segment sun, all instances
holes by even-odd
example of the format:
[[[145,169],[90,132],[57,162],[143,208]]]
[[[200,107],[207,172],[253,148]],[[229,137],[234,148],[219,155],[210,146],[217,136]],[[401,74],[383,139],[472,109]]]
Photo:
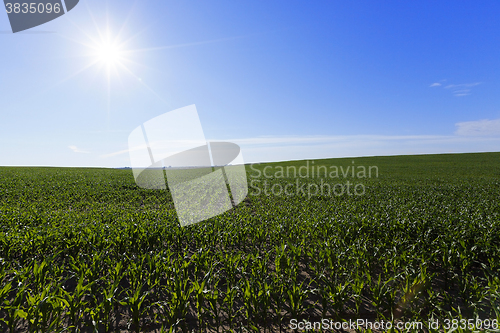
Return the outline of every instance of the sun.
[[[122,56],[120,48],[118,46],[111,44],[103,44],[98,47],[97,52],[97,56],[99,60],[100,61],[104,63],[109,65],[116,64],[121,60]]]
[[[97,61],[107,66],[114,66],[120,64],[124,58],[124,50],[117,43],[113,43],[112,41],[107,40],[95,46],[95,56]]]

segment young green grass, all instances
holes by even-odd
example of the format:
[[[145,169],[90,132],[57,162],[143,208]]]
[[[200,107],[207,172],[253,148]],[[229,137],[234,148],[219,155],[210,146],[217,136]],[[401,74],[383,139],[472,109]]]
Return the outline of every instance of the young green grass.
[[[322,180],[332,184],[349,182],[364,185],[364,195],[325,195],[291,191],[292,195],[256,193],[254,186],[245,200],[232,210],[206,221],[183,228],[179,226],[169,191],[145,190],[135,185],[131,170],[79,168],[32,168],[0,167],[0,331],[13,332],[43,331],[146,332],[289,331],[290,319],[317,321],[326,318],[338,321],[353,319],[421,321],[455,319],[491,320],[500,320],[500,153],[371,157],[288,162],[247,166],[249,184],[266,181],[269,189],[283,188],[298,181],[306,188],[320,185]],[[347,173],[336,178],[326,178],[324,172],[309,178],[273,176],[256,178],[257,170],[298,169],[306,165],[312,170],[318,166],[330,167],[377,166],[379,176],[359,178]]]

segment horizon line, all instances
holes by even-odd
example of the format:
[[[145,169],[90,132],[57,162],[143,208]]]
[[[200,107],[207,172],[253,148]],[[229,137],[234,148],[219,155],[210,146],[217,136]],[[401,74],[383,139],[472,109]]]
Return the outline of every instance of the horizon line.
[[[274,161],[265,161],[244,163],[243,165],[265,164],[307,161],[311,161],[343,159],[371,158],[376,157],[388,157],[434,155],[453,155],[476,154],[488,154],[500,153],[500,151],[480,151],[478,152],[454,152],[432,153],[422,153],[404,154],[374,155],[352,156],[335,157],[303,159],[297,159]],[[9,168],[7,167],[18,168],[74,168],[103,169],[134,169],[130,166],[113,167],[99,166],[68,166],[46,165],[0,165],[0,168]],[[187,166],[185,167],[174,167],[177,169],[198,168],[200,167]],[[159,169],[170,169],[167,167],[160,167]],[[224,167],[222,166],[205,166],[208,167]],[[223,165],[226,166],[233,166],[231,165]]]

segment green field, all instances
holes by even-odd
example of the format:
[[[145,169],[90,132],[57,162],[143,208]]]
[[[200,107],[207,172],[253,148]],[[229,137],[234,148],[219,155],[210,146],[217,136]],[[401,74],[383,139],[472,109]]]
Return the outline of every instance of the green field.
[[[135,185],[131,170],[79,168],[0,167],[0,332],[57,332],[61,331],[106,332],[227,332],[289,332],[291,320],[317,322],[326,319],[336,322],[353,320],[422,322],[437,318],[444,326],[446,319],[473,319],[483,330],[494,326],[500,315],[500,153],[427,155],[318,160],[309,163],[310,172],[320,166],[328,171],[355,166],[377,166],[378,176],[365,177],[339,172],[338,178],[313,175],[308,178],[276,175],[280,168],[292,170],[308,164],[305,160],[247,167],[248,179],[253,184],[245,201],[226,213],[201,223],[180,228],[169,192],[141,189]],[[312,189],[321,182],[362,184],[364,195],[334,195],[296,191],[297,181]],[[256,177],[265,166],[270,178]],[[263,180],[275,191],[264,194]],[[290,196],[279,192],[288,185]]]

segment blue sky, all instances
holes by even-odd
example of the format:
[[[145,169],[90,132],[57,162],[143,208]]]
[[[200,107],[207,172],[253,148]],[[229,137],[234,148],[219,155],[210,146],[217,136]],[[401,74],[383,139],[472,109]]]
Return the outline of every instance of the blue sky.
[[[240,144],[246,162],[335,157],[460,152],[500,151],[500,2],[496,1],[254,1],[176,1],[80,0],[80,4],[64,16],[23,33],[12,34],[6,12],[0,15],[0,165],[104,166],[109,167],[129,166],[128,137],[132,130],[146,121],[172,110],[195,103],[207,140],[227,140]],[[96,57],[94,47],[101,44],[99,34],[106,35],[121,46],[120,63],[105,64]]]

